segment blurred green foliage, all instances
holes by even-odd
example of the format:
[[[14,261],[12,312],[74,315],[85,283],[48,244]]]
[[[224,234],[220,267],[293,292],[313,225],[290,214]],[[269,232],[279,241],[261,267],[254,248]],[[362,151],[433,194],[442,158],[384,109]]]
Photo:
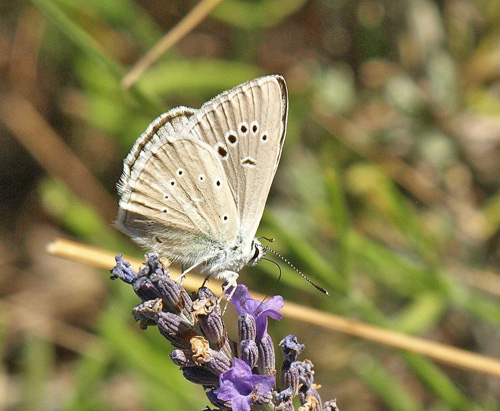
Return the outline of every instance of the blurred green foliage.
[[[286,77],[290,91],[289,127],[283,156],[259,233],[277,238],[274,248],[333,295],[329,298],[320,295],[285,264],[279,283],[274,265],[263,263],[242,273],[241,279],[253,289],[395,330],[432,339],[494,357],[500,354],[500,284],[498,278],[500,211],[500,79],[499,2],[485,0],[465,1],[315,0],[223,0],[210,16],[156,62],[129,91],[119,85],[128,68],[194,7],[195,1],[36,0],[1,6],[7,31],[2,30],[4,46],[19,47],[20,33],[31,33],[38,41],[26,42],[35,56],[37,83],[25,94],[114,197],[122,160],[136,139],[157,115],[177,105],[197,107],[219,92],[259,75],[278,72]],[[55,341],[27,332],[21,340],[2,342],[8,374],[18,393],[7,405],[9,409],[65,409],[69,410],[142,409],[198,410],[207,405],[202,389],[186,382],[168,357],[169,345],[151,330],[145,333],[132,324],[131,307],[137,302],[127,287],[112,282],[92,330],[96,341],[83,353],[62,352]],[[336,397],[342,410],[500,409],[499,379],[436,365],[429,360],[285,320],[270,327],[275,341],[292,332],[306,345],[305,357],[313,359],[323,398]],[[32,178],[36,188],[26,201],[37,204],[37,216],[78,240],[119,252],[141,254],[103,218],[99,208],[81,201],[61,177],[45,176],[39,169]],[[9,218],[18,219],[27,210],[13,208]],[[13,76],[9,87],[14,91],[24,83]],[[481,287],[484,271],[489,274],[491,285]],[[31,194],[32,185],[17,188]]]

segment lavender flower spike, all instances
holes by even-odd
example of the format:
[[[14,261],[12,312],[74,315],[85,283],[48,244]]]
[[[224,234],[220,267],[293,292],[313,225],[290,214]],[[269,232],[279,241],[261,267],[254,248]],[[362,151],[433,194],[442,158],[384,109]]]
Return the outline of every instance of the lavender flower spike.
[[[230,300],[238,313],[238,339],[232,339],[228,333],[214,293],[206,287],[199,288],[197,293],[190,296],[182,286],[174,281],[156,253],[147,253],[144,267],[137,273],[121,255],[116,256],[116,266],[112,271],[111,279],[119,279],[131,285],[141,302],[133,310],[134,317],[139,321],[142,329],[154,326],[175,348],[169,357],[179,366],[186,379],[203,387],[210,402],[220,411],[295,411],[294,398],[298,397],[301,405],[296,411],[339,411],[335,400],[327,401],[323,406],[318,390],[321,386],[314,382],[313,364],[309,360],[299,361],[298,357],[304,349],[295,336],[289,335],[281,340],[280,345],[284,358],[280,371],[280,391],[276,392],[276,358],[273,340],[267,331],[268,317],[279,320],[283,317],[280,311],[284,304],[282,296],[275,296],[264,302],[251,298],[245,285],[239,285]],[[217,411],[206,406],[205,411]]]
[[[238,314],[248,313],[254,317],[256,321],[257,341],[261,340],[267,332],[268,317],[278,320],[282,319],[282,315],[279,311],[284,305],[284,299],[280,296],[275,296],[266,301],[262,302],[251,297],[248,292],[248,288],[244,285],[240,284],[237,287],[230,301],[234,306]]]
[[[112,275],[111,274],[111,279],[113,280],[118,278],[127,283],[130,284],[138,277],[138,274],[131,268],[131,264],[123,259],[123,254],[119,254],[115,256],[116,266],[110,271]]]
[[[273,376],[252,374],[250,367],[243,361],[237,358],[233,358],[233,367],[219,376],[220,387],[213,392],[220,401],[231,401],[231,407],[233,411],[251,411],[251,405],[264,403],[270,400],[270,394],[274,387],[275,383],[275,379]]]

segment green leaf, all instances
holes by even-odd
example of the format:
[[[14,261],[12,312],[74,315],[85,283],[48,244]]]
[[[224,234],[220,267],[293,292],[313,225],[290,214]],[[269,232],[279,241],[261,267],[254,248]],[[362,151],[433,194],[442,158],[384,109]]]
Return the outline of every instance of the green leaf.
[[[297,11],[305,5],[306,0],[258,0],[254,1],[244,0],[224,0],[212,12],[212,16],[221,20],[228,24],[247,29],[254,29],[275,26],[290,15]]]

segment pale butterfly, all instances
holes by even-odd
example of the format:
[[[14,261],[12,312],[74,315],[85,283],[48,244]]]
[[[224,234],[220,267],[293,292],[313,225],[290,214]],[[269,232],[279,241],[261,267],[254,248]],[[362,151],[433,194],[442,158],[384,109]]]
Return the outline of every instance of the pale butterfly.
[[[255,236],[280,158],[285,138],[288,108],[288,94],[284,77],[277,75],[271,75],[249,81],[222,93],[203,105],[199,110],[185,107],[174,108],[153,121],[136,142],[124,162],[124,168],[118,188],[121,197],[117,226],[141,245],[187,267],[184,274],[197,266],[207,274],[226,281],[226,289],[236,284],[238,273],[244,266],[256,264],[264,255],[267,248]]]

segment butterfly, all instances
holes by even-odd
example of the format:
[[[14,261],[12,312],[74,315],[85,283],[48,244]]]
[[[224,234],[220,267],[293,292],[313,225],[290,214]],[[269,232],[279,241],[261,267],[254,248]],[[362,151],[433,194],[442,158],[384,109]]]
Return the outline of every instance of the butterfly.
[[[159,116],[137,140],[124,162],[124,169],[118,187],[120,198],[117,226],[141,245],[187,268],[184,274],[197,266],[207,274],[226,281],[226,289],[236,284],[238,273],[244,266],[256,264],[265,254],[266,249],[255,236],[261,219],[272,182],[277,169],[285,139],[288,109],[288,93],[284,78],[279,75],[270,75],[246,82],[218,95],[197,110],[185,107],[177,107]]]

